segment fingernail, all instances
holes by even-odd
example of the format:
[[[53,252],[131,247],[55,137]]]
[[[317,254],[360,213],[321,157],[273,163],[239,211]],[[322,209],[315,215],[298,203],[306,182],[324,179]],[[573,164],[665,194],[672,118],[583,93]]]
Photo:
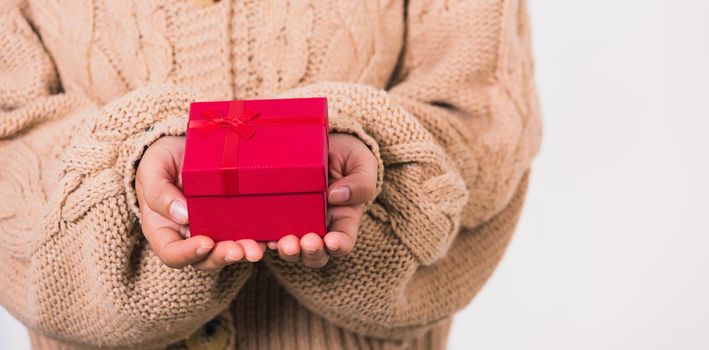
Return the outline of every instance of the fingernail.
[[[181,225],[179,229],[179,232],[182,237],[186,239],[190,238],[191,233],[190,232],[189,226],[183,225]]]
[[[334,189],[330,192],[329,199],[331,203],[341,203],[347,201],[350,197],[350,190],[347,186],[343,186]]]
[[[317,249],[312,247],[302,247],[303,252],[310,254],[317,252]]]
[[[339,245],[334,242],[326,242],[326,245],[329,250],[334,251],[338,249],[339,247],[337,246]]]
[[[231,250],[233,251],[228,251],[225,257],[225,261],[228,262],[234,262],[239,260],[241,259],[236,257],[238,256],[236,252],[236,251]]]
[[[196,254],[200,256],[205,255],[212,249],[212,247],[208,245],[201,245],[195,250]]]
[[[170,214],[175,221],[182,224],[186,223],[188,219],[188,214],[186,206],[179,201],[175,200],[170,204],[169,211]]]

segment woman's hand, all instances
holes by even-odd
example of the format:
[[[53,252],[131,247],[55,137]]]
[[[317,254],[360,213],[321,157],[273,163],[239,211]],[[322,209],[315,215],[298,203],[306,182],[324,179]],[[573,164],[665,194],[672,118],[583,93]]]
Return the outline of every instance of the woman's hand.
[[[240,260],[257,261],[262,258],[265,250],[265,244],[252,240],[224,241],[216,244],[211,238],[204,236],[189,237],[188,216],[185,198],[181,191],[181,172],[186,138],[170,136],[159,139],[148,148],[141,159],[137,172],[135,187],[141,211],[141,224],[143,233],[158,257],[167,265],[174,268],[181,268],[188,265],[204,270],[216,269]]]
[[[280,257],[287,261],[296,262],[300,260],[307,266],[317,268],[324,266],[327,262],[330,256],[339,257],[349,254],[353,249],[356,242],[358,229],[364,212],[366,202],[373,198],[377,179],[377,161],[374,155],[364,143],[352,135],[333,132],[330,136],[329,163],[329,174],[332,182],[328,189],[328,228],[329,232],[322,238],[314,233],[308,233],[299,240],[295,235],[286,236],[278,241],[268,242],[269,249],[278,250]]]

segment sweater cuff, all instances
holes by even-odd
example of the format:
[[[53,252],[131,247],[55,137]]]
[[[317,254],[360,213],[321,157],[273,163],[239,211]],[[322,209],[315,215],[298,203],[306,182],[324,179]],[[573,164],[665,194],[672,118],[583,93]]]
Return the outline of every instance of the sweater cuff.
[[[151,144],[164,136],[184,136],[186,132],[190,103],[200,99],[199,94],[184,88],[175,86],[161,86],[154,89],[141,92],[137,103],[130,103],[130,105],[137,105],[141,107],[123,111],[126,118],[140,120],[144,127],[127,137],[120,147],[118,160],[116,166],[117,171],[122,174],[124,187],[127,198],[127,203],[131,212],[140,219],[140,211],[135,188],[135,181],[137,169],[144,153]]]
[[[165,135],[180,135],[185,133],[189,104],[201,97],[187,88],[166,84],[149,86],[133,91],[110,103],[99,110],[95,118],[91,118],[81,134],[64,154],[64,177],[66,182],[71,184],[63,212],[67,219],[77,219],[94,203],[103,199],[96,196],[92,188],[100,187],[104,197],[122,192],[126,193],[129,210],[138,218],[140,212],[136,198],[134,183],[138,164],[146,148],[156,140]],[[75,179],[85,179],[80,182]]]

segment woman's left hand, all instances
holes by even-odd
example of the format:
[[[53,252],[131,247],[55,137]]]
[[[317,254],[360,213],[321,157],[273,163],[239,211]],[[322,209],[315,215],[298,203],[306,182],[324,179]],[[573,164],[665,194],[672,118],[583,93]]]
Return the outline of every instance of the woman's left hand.
[[[328,232],[323,238],[314,233],[308,233],[300,239],[294,235],[285,236],[277,242],[273,241],[266,243],[269,249],[278,250],[279,256],[286,261],[295,262],[302,260],[306,266],[317,268],[323,267],[327,263],[330,256],[339,257],[349,254],[353,249],[356,242],[359,225],[364,214],[365,204],[374,196],[377,177],[378,163],[374,155],[362,141],[352,135],[340,133],[332,133],[330,137],[329,162],[329,172],[331,183],[328,189]]]

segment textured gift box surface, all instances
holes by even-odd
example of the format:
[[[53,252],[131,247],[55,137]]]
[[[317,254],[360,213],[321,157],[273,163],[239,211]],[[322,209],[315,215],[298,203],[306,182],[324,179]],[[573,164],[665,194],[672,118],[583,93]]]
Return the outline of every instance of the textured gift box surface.
[[[325,98],[197,102],[191,104],[182,175],[183,191],[187,199],[191,235],[207,235],[217,241],[251,238],[260,241],[277,240],[286,235],[293,234],[300,237],[309,232],[324,235],[326,231],[328,148],[327,102]]]

